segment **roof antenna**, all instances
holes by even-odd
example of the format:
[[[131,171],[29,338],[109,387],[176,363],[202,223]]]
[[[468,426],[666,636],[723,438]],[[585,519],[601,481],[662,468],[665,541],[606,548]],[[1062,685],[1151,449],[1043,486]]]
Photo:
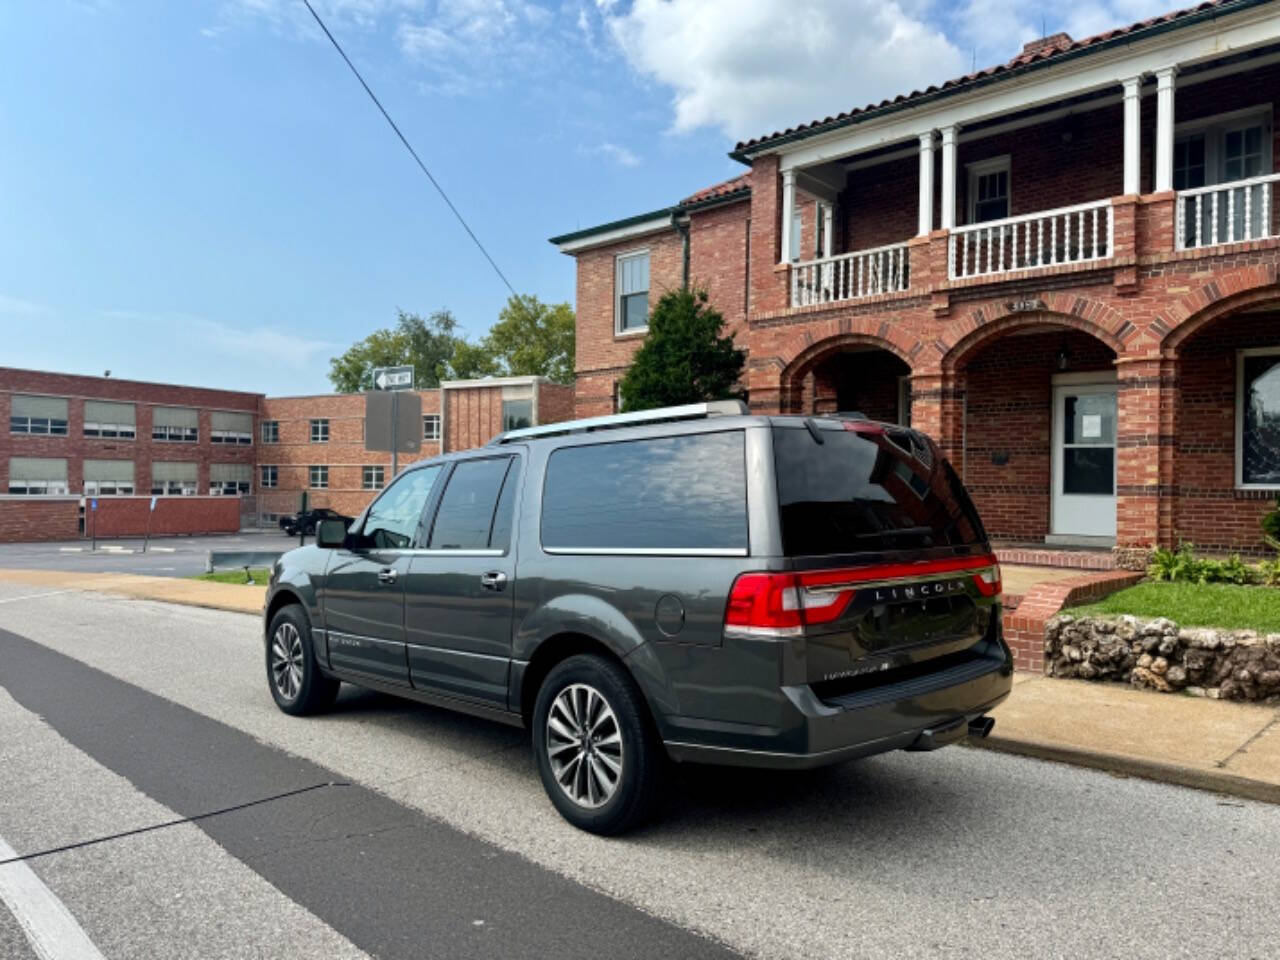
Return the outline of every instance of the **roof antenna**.
[[[971,73],[976,72],[976,47],[971,49]]]

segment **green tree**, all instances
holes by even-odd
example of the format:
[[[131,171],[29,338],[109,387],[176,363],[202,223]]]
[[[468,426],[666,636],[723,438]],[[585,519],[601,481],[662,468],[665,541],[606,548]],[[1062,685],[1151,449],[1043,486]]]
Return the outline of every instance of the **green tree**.
[[[459,339],[455,334],[457,322],[449,310],[438,310],[426,318],[398,309],[395,327],[377,330],[350,347],[341,355],[330,359],[329,379],[337,392],[357,392],[371,388],[372,372],[375,367],[409,365],[415,368],[415,385],[419,388],[437,387],[442,378],[448,375],[449,365]]]
[[[453,352],[448,364],[449,378],[458,380],[479,379],[486,377],[499,375],[503,372],[498,362],[484,342],[474,344],[459,337],[455,342]]]
[[[511,296],[481,345],[504,375],[516,376],[533,375],[546,377],[557,383],[571,383],[573,379],[575,343],[575,314],[568,303],[548,304],[531,295]]]
[[[620,385],[622,404],[627,411],[732,398],[740,395],[737,385],[743,372],[747,352],[736,347],[732,335],[723,336],[724,319],[720,313],[708,305],[706,291],[673,290],[664,294],[651,312],[647,336]]]

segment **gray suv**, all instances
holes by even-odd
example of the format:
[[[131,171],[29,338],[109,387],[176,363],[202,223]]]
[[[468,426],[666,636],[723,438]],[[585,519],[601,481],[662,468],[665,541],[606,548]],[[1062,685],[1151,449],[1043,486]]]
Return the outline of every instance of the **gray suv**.
[[[424,461],[404,470],[352,524],[322,523],[315,545],[292,550],[274,566],[265,609],[266,669],[271,693],[282,711],[302,715],[329,707],[343,681],[531,729],[536,764],[550,799],[569,822],[598,834],[620,833],[652,811],[668,761],[802,768],[900,748],[924,751],[991,730],[987,712],[1011,690],[1012,659],[1001,633],[1000,571],[974,507],[954,471],[925,434],[851,414],[825,417],[753,416],[737,401],[693,405],[511,431],[480,448]]]

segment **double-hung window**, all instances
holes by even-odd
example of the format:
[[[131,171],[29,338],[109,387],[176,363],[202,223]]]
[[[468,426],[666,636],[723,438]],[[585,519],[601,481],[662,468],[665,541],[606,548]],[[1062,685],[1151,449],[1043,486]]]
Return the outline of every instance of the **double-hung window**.
[[[136,435],[136,409],[134,404],[102,401],[86,401],[84,405],[84,415],[83,434],[87,437],[133,439]]]
[[[1272,171],[1271,107],[1263,109],[1253,108],[1179,126],[1174,146],[1173,185],[1178,192],[1251,180]],[[1269,206],[1264,195],[1270,185],[1264,182],[1245,185],[1231,189],[1202,192],[1179,198],[1183,247],[1193,247],[1240,241],[1269,235],[1272,225],[1264,223],[1263,216]]]
[[[648,298],[650,282],[650,252],[645,250],[618,256],[616,263],[616,286],[617,292],[616,315],[616,333],[627,333],[646,330],[648,321]]]
[[[362,471],[362,488],[365,490],[381,490],[385,484],[385,478],[384,467],[380,465],[365,465]]]
[[[211,442],[221,444],[252,445],[253,414],[223,411],[213,411],[211,415]]]
[[[326,489],[329,485],[329,469],[327,465],[313,465],[309,467],[309,486],[313,489]]]
[[[215,463],[210,466],[210,495],[220,495],[227,496],[246,495],[251,492],[252,464],[227,464]]]
[[[278,465],[260,465],[260,487],[264,489],[275,489],[278,485]]]
[[[279,441],[279,421],[275,420],[263,420],[260,425],[261,431],[261,442],[264,444],[277,444]]]
[[[40,458],[14,457],[9,460],[9,480],[8,493],[20,495],[65,495],[69,493],[67,477],[67,462],[65,458]]]
[[[153,461],[151,493],[155,495],[184,496],[195,496],[198,492],[198,464],[191,462]]]
[[[135,491],[134,482],[134,462],[130,460],[106,460],[86,459],[83,464],[84,492],[87,496],[133,495]]]
[[[66,436],[68,431],[68,402],[65,398],[34,396],[12,395],[11,402],[10,432],[16,434],[24,434]]]
[[[326,443],[329,441],[330,425],[328,418],[310,419],[310,442],[315,443]]]
[[[1004,219],[1010,216],[1010,157],[1004,156],[968,165],[969,189],[969,224]]]
[[[172,407],[154,407],[153,412],[152,440],[163,442],[194,443],[198,441],[198,411],[192,408]]]
[[[423,439],[426,441],[439,441],[441,433],[441,419],[439,414],[428,414],[423,416]]]

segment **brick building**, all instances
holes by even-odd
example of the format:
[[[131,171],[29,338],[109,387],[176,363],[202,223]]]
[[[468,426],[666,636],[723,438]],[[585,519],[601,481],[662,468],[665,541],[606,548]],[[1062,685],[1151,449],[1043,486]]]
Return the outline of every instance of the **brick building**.
[[[296,511],[305,489],[312,505],[357,514],[390,479],[392,455],[364,450],[364,396],[340,394],[271,398],[259,394],[5,368],[0,368],[0,422],[8,421],[8,431],[0,431],[0,541],[70,539],[93,532],[103,536],[139,535],[149,527],[154,534],[227,532]],[[569,419],[573,408],[573,389],[535,377],[446,382],[440,389],[421,391],[423,443],[419,454],[401,456],[401,462],[480,445],[505,429]],[[98,502],[98,510],[86,515],[86,500]],[[159,497],[153,514],[149,512],[152,495]]]
[[[1280,217],[1275,208],[1278,157],[1275,102],[1280,95],[1280,3],[1217,0],[1079,41],[1062,34],[1029,43],[1012,61],[921,91],[741,143],[732,154],[748,171],[666,209],[552,238],[577,263],[577,413],[590,416],[616,408],[616,385],[645,334],[646,301],[685,282],[704,287],[749,355],[745,388],[751,408],[764,412],[862,411],[879,419],[912,423],[935,437],[963,476],[995,540],[1112,547],[1121,564],[1141,564],[1152,545],[1189,541],[1210,550],[1260,550],[1259,518],[1280,491]]]

